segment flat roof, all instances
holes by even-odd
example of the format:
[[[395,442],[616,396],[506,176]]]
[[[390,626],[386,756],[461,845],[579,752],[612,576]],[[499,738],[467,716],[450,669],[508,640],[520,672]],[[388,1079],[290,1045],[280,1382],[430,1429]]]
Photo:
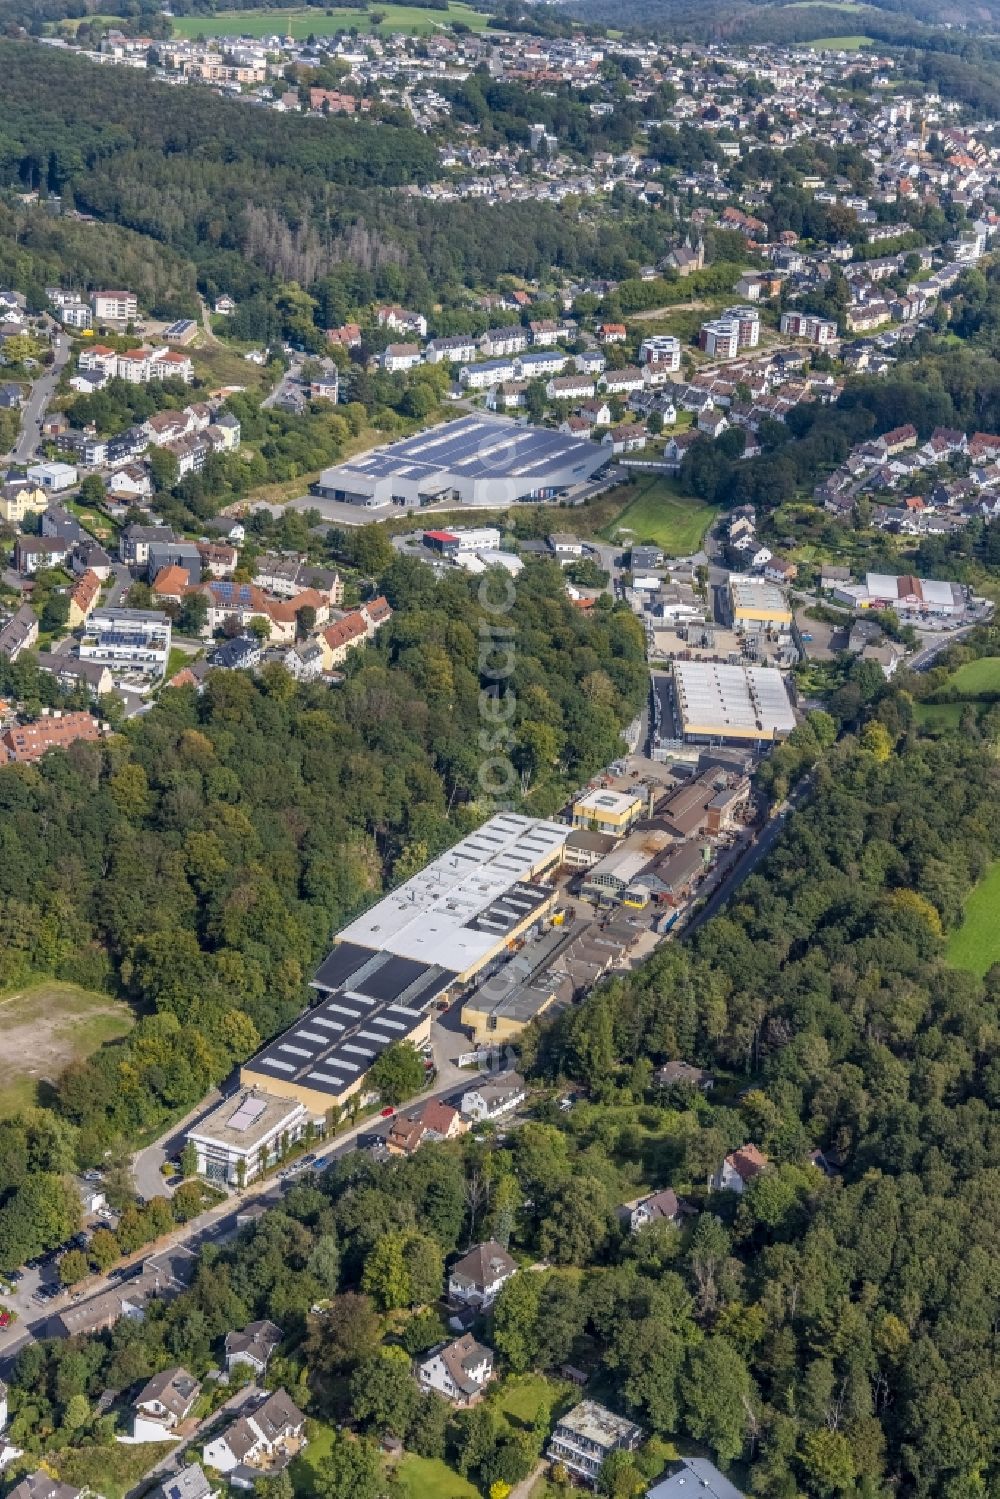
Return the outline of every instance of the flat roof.
[[[322,474],[321,483],[330,486],[330,475],[337,475],[340,487],[350,488],[350,475],[356,480],[390,477],[437,483],[449,474],[468,480],[506,476],[543,481],[553,470],[560,470],[579,462],[581,453],[593,458],[590,439],[581,439],[550,429],[523,426],[507,418],[476,414],[454,420],[358,456]],[[486,364],[474,367],[482,373]]]
[[[585,1400],[571,1410],[559,1420],[553,1435],[557,1437],[567,1432],[593,1443],[602,1448],[607,1448],[642,1435],[642,1428],[629,1420],[620,1416],[594,1401]]]
[[[255,1075],[299,1086],[337,1099],[369,1070],[374,1060],[393,1044],[409,1039],[424,1020],[426,1009],[397,1000],[386,1003],[349,988],[341,988],[326,996],[245,1064],[245,1069]]]
[[[574,810],[594,813],[595,815],[624,813],[636,805],[642,805],[644,798],[637,793],[626,793],[598,788],[581,795],[574,804]]]
[[[570,830],[567,825],[501,812],[364,913],[340,933],[342,942],[463,973],[486,957],[499,941],[549,898],[551,891],[528,883],[536,871],[558,858]]]
[[[734,608],[737,612],[750,610],[755,611],[782,612],[790,615],[790,607],[787,597],[781,589],[772,583],[761,580],[731,575],[729,582],[731,596]]]
[[[302,1104],[286,1097],[278,1097],[256,1089],[240,1092],[239,1097],[226,1099],[203,1120],[188,1132],[192,1137],[234,1147],[241,1150],[251,1150],[281,1127],[290,1116],[302,1108]]]
[[[780,672],[773,668],[704,662],[674,661],[675,697],[683,732],[729,734],[751,738],[772,737],[777,733],[790,733],[795,726],[795,716]]]

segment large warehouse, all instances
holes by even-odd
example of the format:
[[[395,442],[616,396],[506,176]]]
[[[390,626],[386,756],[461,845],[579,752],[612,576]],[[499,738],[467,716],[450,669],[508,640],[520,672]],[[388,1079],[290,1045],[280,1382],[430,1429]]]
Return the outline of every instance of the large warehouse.
[[[681,735],[686,741],[709,742],[767,743],[787,736],[795,727],[795,716],[780,672],[772,668],[691,661],[675,661],[673,666],[674,702]]]
[[[395,1042],[407,1040],[420,1048],[429,1038],[433,1002],[458,991],[497,960],[553,906],[557,892],[538,878],[560,862],[568,829],[566,825],[500,813],[345,927],[311,983],[320,996],[318,1003],[241,1068],[241,1085],[302,1102],[312,1118],[322,1120],[332,1106],[340,1107],[363,1086],[365,1075],[377,1056]]]
[[[506,417],[472,414],[371,451],[323,472],[313,490],[319,496],[368,508],[388,506],[413,507],[443,501],[501,509],[516,501],[552,499],[585,483],[609,460],[610,448],[550,429],[523,426]]]

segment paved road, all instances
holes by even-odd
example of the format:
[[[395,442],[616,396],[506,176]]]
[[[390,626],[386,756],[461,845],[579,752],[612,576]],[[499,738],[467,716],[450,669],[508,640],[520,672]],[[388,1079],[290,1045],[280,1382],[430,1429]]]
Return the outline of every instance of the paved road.
[[[273,1207],[296,1179],[295,1174],[282,1178],[270,1177],[249,1187],[238,1197],[232,1196],[179,1228],[146,1252],[153,1253],[180,1246],[196,1250],[207,1242],[216,1242],[236,1234],[236,1209],[255,1199]],[[431,1038],[436,1069],[435,1087],[430,1094],[419,1094],[399,1107],[404,1110],[430,1098],[456,1099],[468,1084],[470,1073],[457,1066],[456,1058],[469,1047],[459,1024],[460,1000],[448,1010],[433,1020]],[[6,1297],[4,1303],[16,1309],[21,1320],[0,1336],[0,1367],[31,1339],[46,1335],[48,1320],[71,1304],[69,1292],[48,1302],[43,1311],[32,1304],[30,1298],[40,1283],[36,1272],[26,1272],[15,1296]],[[219,1094],[213,1094],[179,1123],[174,1125],[152,1146],[138,1153],[133,1162],[138,1192],[144,1196],[169,1195],[158,1166],[179,1148],[184,1128],[217,1104]],[[359,1136],[386,1135],[390,1121],[368,1116],[330,1141],[315,1147],[315,1169],[321,1170],[338,1157],[357,1148]],[[117,1283],[110,1277],[94,1277],[86,1283],[87,1298],[99,1294]],[[57,1278],[54,1265],[45,1269],[42,1278],[52,1284]]]
[[[680,935],[686,937],[692,934],[720,910],[769,853],[784,830],[791,814],[800,809],[811,794],[815,778],[811,773],[801,781],[787,800],[776,809],[758,836],[745,850],[736,863],[725,875],[721,883],[705,903],[684,926]]]
[[[132,579],[128,567],[124,564],[117,564],[114,569],[112,576],[111,583],[105,607],[117,607],[121,605],[125,594],[131,585]]]
[[[275,405],[282,396],[294,389],[298,389],[301,363],[293,363],[283,375],[275,388],[261,403],[262,408],[266,409]]]
[[[40,428],[48,403],[54,394],[61,373],[69,358],[70,348],[68,337],[61,331],[56,334],[53,346],[54,362],[35,382],[21,415],[21,432],[13,455],[14,461],[20,464],[26,464],[32,461],[40,439]]]

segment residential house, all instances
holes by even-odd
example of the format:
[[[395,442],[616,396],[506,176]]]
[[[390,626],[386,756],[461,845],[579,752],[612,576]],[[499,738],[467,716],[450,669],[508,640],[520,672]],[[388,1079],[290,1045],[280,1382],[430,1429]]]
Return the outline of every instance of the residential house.
[[[459,1111],[440,1100],[434,1099],[422,1104],[415,1110],[405,1115],[398,1115],[394,1118],[386,1139],[386,1146],[390,1155],[412,1155],[421,1145],[455,1138],[467,1130],[468,1125]]]
[[[40,485],[22,481],[16,481],[0,485],[0,519],[11,525],[21,525],[27,516],[44,512],[50,502],[50,497]]]
[[[177,564],[172,563],[160,569],[154,577],[151,588],[154,599],[162,599],[180,606],[191,585],[190,576],[187,569]]]
[[[487,1079],[462,1093],[461,1110],[466,1117],[478,1122],[490,1122],[503,1117],[515,1110],[527,1097],[527,1088],[524,1078],[512,1070]]]
[[[422,358],[420,345],[411,343],[391,343],[385,348],[382,358],[382,364],[387,373],[395,373],[408,371],[420,363]]]
[[[602,439],[602,445],[610,447],[613,455],[617,456],[645,449],[647,439],[646,427],[640,423],[623,423],[605,433]]]
[[[211,665],[223,670],[255,670],[263,663],[264,647],[256,635],[239,635],[221,643],[211,655]]]
[[[35,659],[40,670],[54,677],[61,686],[70,691],[81,686],[95,698],[99,698],[114,690],[114,679],[107,664],[81,660],[68,655],[39,652]]]
[[[13,616],[5,622],[0,630],[0,655],[11,661],[15,661],[22,652],[36,644],[39,632],[38,620],[27,604],[21,606]]]
[[[231,1373],[234,1368],[242,1365],[251,1368],[255,1375],[263,1375],[272,1355],[282,1340],[282,1330],[274,1323],[266,1319],[250,1323],[244,1329],[227,1334],[224,1346],[226,1371]]]
[[[479,1343],[470,1333],[433,1349],[419,1365],[420,1388],[426,1392],[433,1391],[460,1408],[468,1408],[481,1400],[487,1386],[494,1376],[493,1351]]]
[[[617,370],[607,369],[599,380],[599,385],[604,395],[627,395],[644,389],[645,381],[642,369],[630,365]]]
[[[490,329],[482,336],[479,342],[480,353],[488,359],[494,359],[501,356],[510,356],[523,352],[528,346],[528,334],[521,325],[511,325],[506,327]]]
[[[627,338],[627,329],[624,323],[607,322],[600,325],[597,331],[600,342],[606,345],[624,343]]]
[[[106,607],[93,610],[80,643],[80,659],[107,667],[111,672],[150,683],[164,675],[170,651],[171,623],[169,616],[161,611]]]
[[[258,1478],[279,1473],[305,1445],[304,1430],[305,1418],[284,1389],[279,1389],[267,1397],[263,1404],[249,1414],[242,1416],[223,1433],[205,1444],[202,1455],[205,1466],[223,1474],[237,1487],[251,1489]]]
[[[640,1427],[593,1401],[587,1400],[580,1403],[559,1420],[553,1431],[546,1454],[551,1462],[565,1467],[573,1476],[594,1487],[604,1463],[616,1450],[633,1451],[641,1444],[644,1434]]]
[[[717,1191],[728,1190],[740,1195],[744,1193],[748,1185],[768,1168],[769,1164],[768,1158],[753,1144],[747,1144],[726,1156],[711,1181],[712,1189]]]
[[[218,1491],[210,1483],[200,1465],[192,1462],[175,1474],[170,1475],[149,1495],[149,1499],[217,1499]]]
[[[82,1492],[60,1481],[47,1472],[38,1470],[23,1479],[8,1491],[7,1499],[81,1499]]]
[[[133,1438],[136,1442],[175,1440],[175,1428],[187,1417],[202,1387],[197,1380],[180,1366],[156,1373],[145,1385],[133,1404]]]
[[[555,376],[548,381],[545,388],[546,398],[552,401],[592,399],[596,392],[596,385],[593,376],[583,373],[566,376]]]
[[[326,644],[330,651],[329,666],[339,665],[345,661],[349,651],[362,644],[366,643],[369,637],[365,622],[357,612],[345,616],[328,627],[322,634],[322,639]]]
[[[645,1493],[644,1499],[690,1499],[693,1493],[700,1499],[745,1499],[745,1495],[708,1458],[692,1457],[682,1457],[678,1468],[668,1477],[659,1481]]]
[[[398,332],[407,333],[423,338],[427,336],[427,320],[422,314],[394,305],[385,305],[377,309],[376,318],[378,325]]]
[[[491,1306],[503,1285],[517,1273],[517,1264],[503,1247],[491,1239],[476,1246],[452,1266],[448,1273],[448,1298],[455,1303],[480,1310]]]
[[[619,1214],[628,1224],[630,1233],[635,1234],[648,1225],[660,1222],[676,1223],[681,1215],[681,1204],[672,1189],[666,1189],[624,1205]]]
[[[69,629],[76,629],[85,623],[99,600],[101,589],[101,581],[96,572],[88,569],[71,590],[68,620]]]
[[[102,584],[110,579],[113,566],[112,560],[106,551],[95,541],[85,541],[76,548],[70,559],[72,571],[80,577],[87,572],[93,572]]]
[[[119,537],[119,560],[135,571],[143,572],[148,570],[150,545],[173,541],[174,533],[169,527],[134,524],[124,527]]]
[[[237,549],[228,543],[220,542],[197,542],[197,550],[200,558],[202,575],[215,578],[230,577],[235,571],[239,555]]]
[[[582,402],[578,409],[578,414],[590,427],[601,427],[608,426],[612,419],[611,408],[605,400],[598,398]]]
[[[100,727],[94,718],[87,712],[57,712],[28,724],[15,724],[0,737],[0,743],[6,760],[17,763],[34,763],[41,759],[48,750],[55,748],[65,748],[79,740],[97,740],[100,736]]]
[[[443,362],[463,364],[473,362],[476,357],[476,339],[471,335],[457,335],[432,339],[425,348],[425,359],[427,363],[434,364]]]
[[[40,569],[44,569],[58,567],[65,561],[70,544],[58,537],[46,537],[23,535],[18,535],[15,541],[14,564],[17,571],[22,575],[32,575]]]
[[[673,1060],[656,1069],[653,1080],[661,1087],[686,1086],[708,1093],[714,1086],[714,1077],[703,1069],[681,1060]]]

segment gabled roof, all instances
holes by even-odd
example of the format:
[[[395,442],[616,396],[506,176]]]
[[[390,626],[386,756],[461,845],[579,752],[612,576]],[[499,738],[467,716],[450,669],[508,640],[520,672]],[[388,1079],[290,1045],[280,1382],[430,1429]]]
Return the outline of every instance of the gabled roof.
[[[484,1289],[498,1280],[514,1273],[517,1267],[511,1256],[495,1241],[490,1240],[478,1245],[452,1266],[449,1273],[450,1279],[462,1281],[478,1289]]]

